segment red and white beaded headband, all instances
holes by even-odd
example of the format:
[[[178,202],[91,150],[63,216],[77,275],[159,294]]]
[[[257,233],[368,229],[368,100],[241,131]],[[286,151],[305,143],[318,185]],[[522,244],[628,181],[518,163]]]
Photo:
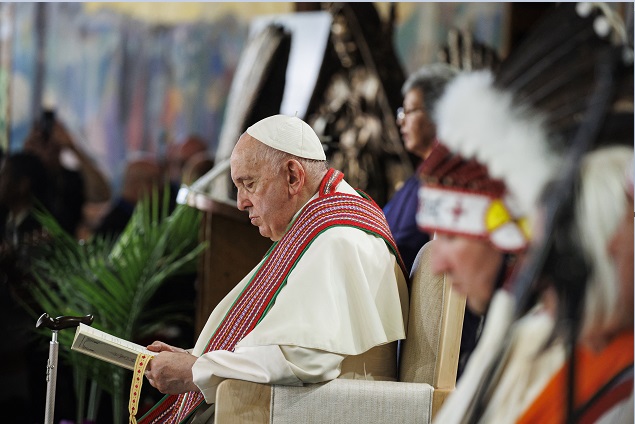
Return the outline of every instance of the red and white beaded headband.
[[[462,189],[435,185],[423,185],[419,190],[419,206],[417,214],[417,224],[423,231],[465,236],[479,239],[488,240],[498,249],[505,252],[517,252],[525,249],[529,243],[530,235],[527,221],[524,217],[520,217],[508,199],[495,198],[486,194],[471,192]]]

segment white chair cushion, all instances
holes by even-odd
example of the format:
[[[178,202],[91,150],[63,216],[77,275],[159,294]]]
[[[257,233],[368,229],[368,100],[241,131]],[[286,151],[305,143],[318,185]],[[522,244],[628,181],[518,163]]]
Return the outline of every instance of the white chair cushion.
[[[271,401],[271,424],[300,423],[304,424],[345,423],[350,424],[421,423],[431,422],[433,387],[427,384],[337,379],[324,384],[313,384],[302,387],[273,386]]]

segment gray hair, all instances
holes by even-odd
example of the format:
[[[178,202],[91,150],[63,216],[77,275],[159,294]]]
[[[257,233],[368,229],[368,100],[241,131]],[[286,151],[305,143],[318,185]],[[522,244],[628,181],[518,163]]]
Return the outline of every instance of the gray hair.
[[[610,328],[614,323],[619,294],[619,287],[615,268],[607,249],[608,242],[616,231],[620,231],[617,226],[625,212],[627,203],[625,189],[626,172],[630,170],[633,154],[633,148],[624,146],[614,146],[597,149],[584,157],[581,166],[581,188],[579,197],[576,203],[575,219],[576,229],[581,238],[582,250],[591,267],[591,274],[587,282],[582,329],[582,335],[596,334]]]
[[[263,143],[259,143],[261,147],[261,158],[270,167],[272,171],[279,172],[278,165],[289,159],[295,159],[302,165],[309,181],[320,181],[325,173],[328,169],[328,165],[327,161],[316,160],[303,158],[273,148]]]
[[[423,106],[430,117],[434,116],[434,111],[437,102],[441,97],[446,86],[458,73],[458,69],[447,64],[443,63],[434,63],[432,64],[424,65],[408,77],[402,87],[402,93],[405,97],[406,93],[414,89],[421,91],[423,95]]]

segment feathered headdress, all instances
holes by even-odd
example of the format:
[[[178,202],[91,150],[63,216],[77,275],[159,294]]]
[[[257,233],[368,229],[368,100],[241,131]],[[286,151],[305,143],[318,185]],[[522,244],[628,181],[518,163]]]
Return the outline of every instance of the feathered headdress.
[[[554,175],[558,162],[558,154],[547,145],[548,136],[544,116],[525,105],[514,104],[513,93],[494,87],[494,77],[488,70],[460,75],[456,78],[447,89],[437,108],[437,133],[439,140],[451,150],[466,159],[473,159],[486,166],[491,177],[503,181],[523,214],[528,214],[533,208],[543,186]]]
[[[425,181],[419,191],[419,207],[417,213],[417,224],[424,231],[457,235],[490,241],[498,249],[504,252],[517,252],[526,248],[529,240],[529,229],[525,218],[508,192],[505,183],[499,179],[492,178],[486,167],[474,159],[468,160],[457,154],[452,154],[444,144],[438,144],[433,150],[420,169],[420,177]]]

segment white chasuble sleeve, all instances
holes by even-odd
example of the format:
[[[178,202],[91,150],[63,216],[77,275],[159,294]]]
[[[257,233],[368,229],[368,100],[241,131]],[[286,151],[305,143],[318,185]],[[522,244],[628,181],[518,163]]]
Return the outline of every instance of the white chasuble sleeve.
[[[221,350],[210,352],[199,357],[192,368],[193,381],[199,388],[204,396],[207,403],[214,403],[218,384],[226,378],[230,378],[261,383],[289,385],[299,386],[304,382],[318,382],[330,380],[336,378],[339,374],[340,365],[345,356],[317,350],[286,346],[266,346],[237,348],[234,352]]]

